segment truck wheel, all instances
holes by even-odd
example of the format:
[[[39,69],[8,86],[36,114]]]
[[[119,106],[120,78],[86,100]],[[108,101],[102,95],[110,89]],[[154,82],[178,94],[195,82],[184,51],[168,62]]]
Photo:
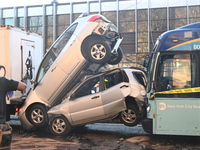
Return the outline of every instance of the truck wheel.
[[[117,64],[121,61],[123,57],[123,53],[121,48],[120,46],[117,50],[117,53],[113,54],[111,54],[111,57],[109,61],[108,60],[108,64],[112,65],[116,65]]]
[[[71,126],[66,118],[67,117],[61,116],[56,116],[58,117],[53,118],[50,122],[49,130],[52,134],[61,136],[66,135],[71,131]]]
[[[91,38],[86,39],[83,44],[82,49],[82,53],[85,58],[89,61],[93,63],[100,64],[104,64],[108,62],[110,58],[111,54],[111,49],[109,45],[102,39],[99,37],[100,38],[94,37],[96,38],[89,37]]]
[[[45,127],[43,126],[47,125],[47,112],[44,106],[43,106],[39,104],[35,104],[37,105],[33,105],[29,110],[28,115],[28,119],[30,122],[32,124],[36,127]]]
[[[134,104],[128,103],[127,105],[127,109],[121,112],[120,111],[119,118],[120,120],[124,125],[129,126],[136,126],[140,121],[139,116],[138,109]]]

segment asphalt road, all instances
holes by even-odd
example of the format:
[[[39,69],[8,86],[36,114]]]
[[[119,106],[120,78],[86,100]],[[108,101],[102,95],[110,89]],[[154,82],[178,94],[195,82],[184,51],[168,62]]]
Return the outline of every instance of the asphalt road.
[[[45,129],[32,131],[27,132],[23,130],[18,120],[10,122],[13,129],[11,148],[13,150],[74,150],[200,150],[200,137],[182,136],[178,136],[150,135],[144,132],[141,125],[134,127],[128,127],[124,125],[120,124],[106,123],[98,123],[75,129],[67,136],[59,137],[60,136],[55,136],[49,133]]]

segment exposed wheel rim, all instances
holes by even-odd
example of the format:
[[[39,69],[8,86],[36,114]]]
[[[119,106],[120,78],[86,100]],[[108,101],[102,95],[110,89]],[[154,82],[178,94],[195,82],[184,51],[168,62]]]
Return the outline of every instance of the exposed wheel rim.
[[[55,133],[59,134],[64,132],[66,128],[66,124],[64,120],[62,119],[55,119],[52,123],[52,129]]]
[[[121,113],[121,115],[122,119],[127,123],[134,123],[135,122],[137,118],[136,114],[133,110],[129,109],[126,110]]]
[[[98,44],[94,45],[91,49],[91,56],[96,60],[100,60],[104,58],[106,54],[106,48],[101,44]]]
[[[44,118],[44,113],[40,110],[42,109],[34,109],[31,114],[31,117],[34,123],[38,124],[42,122],[43,122]]]

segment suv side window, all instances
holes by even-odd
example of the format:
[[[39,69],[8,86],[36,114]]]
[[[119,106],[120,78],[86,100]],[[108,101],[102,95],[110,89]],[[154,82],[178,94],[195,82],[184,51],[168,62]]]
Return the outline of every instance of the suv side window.
[[[132,72],[133,75],[138,82],[145,87],[146,87],[145,77],[144,77],[143,73],[139,72]]]
[[[104,76],[104,88],[107,89],[122,82],[129,82],[126,80],[128,80],[126,75],[125,74],[123,75],[121,71],[117,71],[117,73],[115,70],[115,72],[108,74]]]
[[[77,24],[72,25],[68,30],[66,30],[63,34],[56,42],[52,47],[50,50],[52,50],[55,56],[57,57],[63,49],[68,42],[75,30],[77,26]]]
[[[76,90],[76,91],[73,98],[77,98],[91,94],[97,93],[100,92],[100,77],[95,77],[97,78],[93,78],[89,80],[88,80]]]
[[[70,27],[70,28],[66,30],[64,34],[60,37],[59,38],[53,46],[52,46],[43,59],[38,70],[38,72],[36,78],[36,82],[39,83],[46,73],[53,63],[69,40],[76,28],[77,24],[75,24]]]

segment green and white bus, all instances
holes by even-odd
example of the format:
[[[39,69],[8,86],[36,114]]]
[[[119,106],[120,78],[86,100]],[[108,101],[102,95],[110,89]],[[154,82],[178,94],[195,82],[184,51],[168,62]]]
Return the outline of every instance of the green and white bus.
[[[147,93],[148,100],[147,111],[147,117],[142,121],[142,125],[145,131],[149,133],[157,134],[174,135],[185,135],[200,136],[200,22],[192,24],[187,25],[164,33],[158,38],[147,65],[147,76],[148,80]]]

